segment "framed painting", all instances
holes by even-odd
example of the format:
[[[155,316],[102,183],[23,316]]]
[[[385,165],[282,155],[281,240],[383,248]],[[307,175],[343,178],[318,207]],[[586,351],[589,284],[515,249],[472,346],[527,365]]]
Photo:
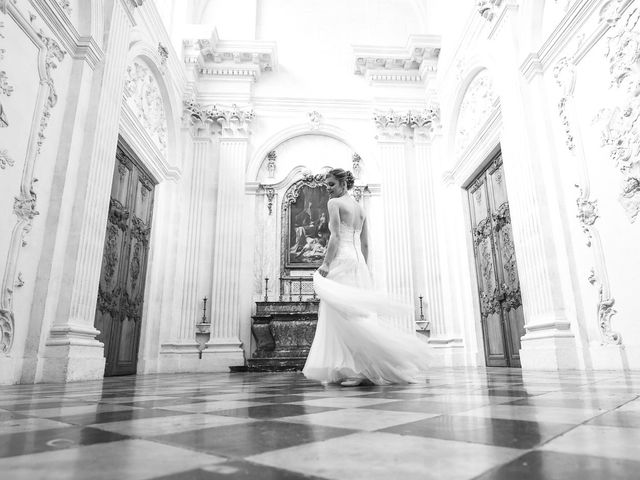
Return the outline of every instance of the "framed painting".
[[[329,198],[325,187],[323,175],[308,175],[302,180],[292,185],[285,195],[283,205],[283,245],[284,267],[288,269],[316,269],[322,264],[325,255],[329,238],[328,215],[327,203]]]

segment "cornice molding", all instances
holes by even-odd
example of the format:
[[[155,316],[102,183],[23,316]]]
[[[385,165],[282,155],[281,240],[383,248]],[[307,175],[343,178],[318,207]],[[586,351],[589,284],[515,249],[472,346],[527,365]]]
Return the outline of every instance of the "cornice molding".
[[[633,0],[608,0],[603,5],[602,0],[586,0],[574,2],[558,25],[546,39],[537,52],[530,52],[520,65],[520,70],[527,80],[531,80],[537,74],[544,73],[557,59],[568,45],[577,38],[579,31],[599,7],[599,17],[596,28],[586,37],[580,43],[578,50],[573,56],[576,65],[584,56],[602,37],[610,27],[613,21],[624,12]]]
[[[221,41],[215,28],[210,39],[183,39],[183,53],[185,64],[194,68],[199,77],[249,77],[256,81],[262,73],[277,70],[278,65],[276,43],[267,41]]]
[[[95,69],[103,60],[104,56],[104,52],[95,39],[91,36],[82,36],[73,24],[61,5],[56,2],[38,1],[31,3],[38,14],[71,57],[75,59],[81,59],[85,60],[91,69]]]
[[[386,47],[363,45],[357,45],[353,47],[354,53],[354,74],[363,76],[371,82],[394,83],[410,83],[423,82],[428,74],[436,72],[438,59],[440,51],[441,37],[434,35],[410,35],[405,46],[401,47]]]

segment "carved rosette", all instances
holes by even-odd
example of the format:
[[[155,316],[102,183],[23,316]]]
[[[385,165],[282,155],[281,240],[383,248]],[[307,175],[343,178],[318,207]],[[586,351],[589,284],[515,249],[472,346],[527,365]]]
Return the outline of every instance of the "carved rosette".
[[[267,153],[267,165],[268,177],[270,178],[274,178],[275,176],[276,169],[277,165],[277,154],[275,150],[273,150]]]
[[[602,144],[608,148],[611,160],[622,175],[619,200],[627,215],[630,222],[635,222],[640,212],[640,151],[640,72],[640,12],[637,8],[629,9],[630,13],[621,16],[623,2],[615,1],[606,4],[601,11],[601,18],[612,25],[613,34],[609,39],[607,55],[611,83],[610,87],[618,100],[612,109],[603,109],[597,118],[605,121],[602,136]]]
[[[168,130],[163,101],[158,82],[149,68],[140,60],[134,60],[127,68],[125,76],[125,100],[153,141],[162,153],[166,155],[168,139]]]
[[[598,324],[603,344],[618,345],[622,345],[622,339],[620,334],[612,330],[611,325],[611,318],[617,312],[613,307],[616,301],[608,295],[605,294],[602,282],[599,279],[592,269],[589,276],[589,282],[598,288],[599,298],[597,308]]]

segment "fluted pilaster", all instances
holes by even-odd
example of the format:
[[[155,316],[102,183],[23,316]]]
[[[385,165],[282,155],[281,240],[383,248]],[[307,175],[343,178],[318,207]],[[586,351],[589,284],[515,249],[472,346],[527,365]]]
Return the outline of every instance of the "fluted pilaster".
[[[432,143],[433,129],[429,127],[414,127],[414,145],[416,172],[419,186],[417,190],[418,206],[418,214],[421,218],[419,232],[420,242],[416,242],[421,250],[421,255],[423,262],[424,292],[420,292],[424,298],[424,313],[426,318],[430,323],[431,337],[442,337],[447,335],[444,310],[442,277],[441,276],[442,267],[440,262],[441,252],[438,232],[441,226],[438,221],[437,215],[435,171],[432,155]]]
[[[382,189],[382,207],[384,223],[386,288],[391,294],[413,305],[415,304],[411,254],[409,206],[406,181],[407,173],[406,143],[408,122],[407,118],[392,111],[376,115],[374,117],[378,131],[377,139],[378,143],[380,171],[383,180]],[[414,317],[410,314],[392,319],[398,328],[408,331],[414,331]]]
[[[205,191],[207,178],[207,163],[211,161],[211,148],[212,140],[210,136],[200,136],[193,138],[193,149],[191,175],[186,191],[188,192],[183,213],[184,217],[183,230],[184,239],[180,254],[181,260],[178,265],[181,270],[180,281],[179,310],[179,321],[177,326],[176,337],[179,342],[193,342],[195,338],[195,323],[201,319],[202,297],[206,294],[200,282],[202,263],[201,257],[204,216]]]
[[[217,212],[214,239],[212,308],[213,335],[216,339],[239,343],[241,314],[241,268],[243,236],[244,227],[248,220],[243,216],[244,198],[244,177],[249,133],[248,128],[254,112],[238,110],[235,106],[229,110],[218,110],[217,121],[222,128],[220,139]]]

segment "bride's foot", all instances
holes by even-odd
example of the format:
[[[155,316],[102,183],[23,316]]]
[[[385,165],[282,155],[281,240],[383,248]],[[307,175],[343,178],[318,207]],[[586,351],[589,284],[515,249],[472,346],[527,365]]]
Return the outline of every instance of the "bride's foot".
[[[362,384],[367,380],[363,378],[355,378],[353,379],[346,380],[342,382],[341,381],[341,386],[349,387],[358,386]]]

